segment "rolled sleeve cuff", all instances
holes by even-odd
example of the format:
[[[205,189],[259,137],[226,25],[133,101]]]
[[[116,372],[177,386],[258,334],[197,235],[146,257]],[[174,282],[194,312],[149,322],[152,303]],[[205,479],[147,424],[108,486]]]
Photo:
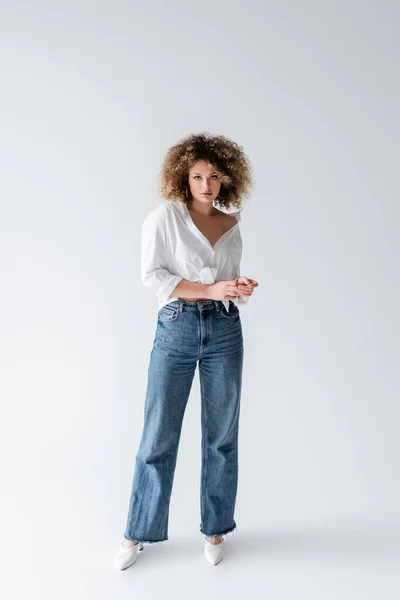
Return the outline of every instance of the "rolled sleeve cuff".
[[[172,275],[166,279],[163,283],[158,293],[159,299],[164,302],[170,298],[172,292],[175,288],[184,278],[176,275]]]

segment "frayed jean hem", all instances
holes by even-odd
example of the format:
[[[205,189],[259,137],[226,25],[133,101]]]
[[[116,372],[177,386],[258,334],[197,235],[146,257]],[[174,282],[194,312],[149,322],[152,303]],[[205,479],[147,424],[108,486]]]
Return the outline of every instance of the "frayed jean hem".
[[[168,537],[163,539],[157,540],[140,540],[134,539],[132,540],[128,539],[124,534],[124,539],[131,542],[137,542],[138,544],[145,545],[157,543],[161,543],[167,541],[168,541]]]
[[[236,536],[237,532],[237,525],[235,522],[234,525],[229,529],[223,532],[219,533],[205,533],[202,528],[202,524],[200,524],[200,532],[207,537],[223,537],[231,534]]]

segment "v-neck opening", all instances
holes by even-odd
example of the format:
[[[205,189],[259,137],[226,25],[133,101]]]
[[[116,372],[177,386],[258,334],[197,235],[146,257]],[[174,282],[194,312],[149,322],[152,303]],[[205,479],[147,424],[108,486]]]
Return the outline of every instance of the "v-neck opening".
[[[222,238],[239,225],[239,219],[235,213],[231,216],[234,216],[237,222],[229,229],[220,236],[217,240],[213,246],[208,238],[201,232],[194,222],[186,204],[183,202],[184,207],[187,217],[188,221],[191,226],[207,243],[213,251]],[[223,210],[219,212],[224,212]],[[229,214],[228,212],[224,214]]]

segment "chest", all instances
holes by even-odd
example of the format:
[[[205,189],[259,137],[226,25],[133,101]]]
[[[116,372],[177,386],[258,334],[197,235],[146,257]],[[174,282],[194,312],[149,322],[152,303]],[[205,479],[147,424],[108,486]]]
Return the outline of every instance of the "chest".
[[[191,214],[191,218],[194,225],[207,240],[214,247],[218,240],[228,231],[237,224],[236,218],[230,215],[219,215],[216,217],[204,217]]]

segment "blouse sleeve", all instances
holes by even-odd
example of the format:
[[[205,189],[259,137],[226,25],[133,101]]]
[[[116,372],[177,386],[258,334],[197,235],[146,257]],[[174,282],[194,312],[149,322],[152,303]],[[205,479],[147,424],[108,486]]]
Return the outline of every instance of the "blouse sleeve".
[[[141,278],[143,285],[157,295],[160,301],[168,300],[172,292],[178,284],[184,278],[170,272],[166,267],[166,260],[170,250],[166,244],[166,240],[164,224],[161,218],[156,212],[152,211],[144,220],[141,227]]]

